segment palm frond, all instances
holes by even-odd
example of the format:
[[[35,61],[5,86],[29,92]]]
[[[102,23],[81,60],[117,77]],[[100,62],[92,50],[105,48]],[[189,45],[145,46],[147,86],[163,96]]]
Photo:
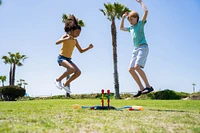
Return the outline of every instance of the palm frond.
[[[102,15],[106,16],[106,12],[102,9],[98,9],[104,14]]]
[[[65,13],[63,13],[62,18],[62,22],[65,23],[68,17]]]
[[[107,3],[107,4],[104,3],[105,10],[101,9],[99,10],[105,14],[103,15],[107,17],[106,18],[110,21],[112,20],[114,16],[113,11],[113,7],[111,3]]]
[[[6,81],[6,76],[2,76],[1,79],[3,82]]]
[[[5,64],[11,63],[10,62],[10,61],[9,57],[5,56],[2,56],[2,60],[3,59]]]
[[[111,21],[112,20],[116,19],[114,18],[120,19],[125,12],[130,12],[130,9],[126,7],[122,4],[115,2],[113,3],[115,4],[108,3],[106,4],[104,3],[105,10],[101,9],[99,10],[104,13],[104,14],[107,18],[107,19]]]
[[[16,65],[18,66],[22,66],[24,65],[20,62],[17,62]]]
[[[82,26],[80,27],[85,27],[85,25],[83,21],[84,20],[78,20],[78,25]]]
[[[71,14],[67,15],[64,13],[63,12],[62,18],[62,22],[65,23],[68,18]],[[80,27],[85,27],[84,21],[82,20],[78,20],[80,19],[76,18],[78,21],[78,25],[82,26]]]

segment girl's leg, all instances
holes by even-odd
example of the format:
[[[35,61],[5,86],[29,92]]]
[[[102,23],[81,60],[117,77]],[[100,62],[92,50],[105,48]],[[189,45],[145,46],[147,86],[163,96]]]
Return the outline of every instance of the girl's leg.
[[[145,73],[139,65],[137,64],[135,68],[135,69],[139,74],[143,80],[147,88],[150,88],[151,87],[149,83]]]
[[[135,68],[133,67],[132,66],[129,70],[130,73],[138,85],[140,89],[141,92],[142,90],[143,92],[144,88],[140,80],[138,75],[135,71]]]
[[[74,64],[70,64],[73,66],[74,70],[74,74],[64,83],[64,87],[68,85],[74,80],[81,75],[81,72],[77,66],[73,63]]]
[[[76,68],[71,64],[67,61],[65,60],[64,60],[59,64],[62,66],[66,68],[68,70],[61,75],[61,76],[56,79],[58,81],[60,81],[64,78],[75,72]]]

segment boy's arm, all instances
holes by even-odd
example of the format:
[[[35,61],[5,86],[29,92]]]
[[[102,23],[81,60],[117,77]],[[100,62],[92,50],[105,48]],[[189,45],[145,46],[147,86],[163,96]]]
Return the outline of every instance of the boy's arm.
[[[142,18],[142,21],[145,22],[148,14],[148,10],[145,5],[143,1],[141,0],[135,0],[140,3],[144,11],[144,14]]]
[[[80,53],[81,53],[85,52],[90,49],[94,47],[93,46],[91,43],[87,48],[82,49],[79,44],[77,40],[76,41],[76,46]]]
[[[124,31],[128,31],[127,30],[124,26],[124,20],[125,18],[128,14],[128,12],[127,12],[123,14],[120,26],[120,30]]]

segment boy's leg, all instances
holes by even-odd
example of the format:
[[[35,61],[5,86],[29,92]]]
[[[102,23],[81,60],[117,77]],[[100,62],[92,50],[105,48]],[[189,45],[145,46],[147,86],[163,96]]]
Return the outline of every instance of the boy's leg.
[[[147,58],[149,51],[149,49],[147,45],[143,45],[145,46],[141,46],[139,49],[137,59],[135,64],[136,64],[134,68],[135,68],[135,69],[139,74],[140,76],[143,80],[146,86],[147,87],[143,90],[142,94],[145,94],[150,92],[154,90],[150,85],[148,81],[147,77],[145,73],[142,69],[143,68],[144,68]]]
[[[132,66],[129,70],[130,73],[133,78],[136,82],[140,89],[141,92],[142,90],[143,92],[144,88],[140,80],[138,75],[135,71],[135,68],[133,67]]]
[[[77,66],[73,63],[71,64],[75,70],[73,75],[64,83],[64,87],[66,87],[68,85],[74,80],[81,75],[81,72]]]
[[[137,64],[135,68],[135,69],[139,74],[140,76],[143,80],[147,88],[150,88],[151,87],[149,83],[145,73],[139,65]]]
[[[141,92],[145,89],[144,88],[140,80],[138,75],[135,71],[135,67],[134,69],[133,67],[129,69],[129,71],[132,76],[136,82],[140,89],[137,94],[134,95],[134,97],[138,97],[143,93]]]
[[[133,96],[136,97],[137,97],[141,95],[143,90],[144,90],[144,88],[137,73],[136,72],[134,66],[135,68],[136,59],[137,61],[138,52],[138,48],[137,48],[133,50],[132,57],[130,62],[129,71],[131,75],[136,82],[139,87],[139,90],[137,94]]]

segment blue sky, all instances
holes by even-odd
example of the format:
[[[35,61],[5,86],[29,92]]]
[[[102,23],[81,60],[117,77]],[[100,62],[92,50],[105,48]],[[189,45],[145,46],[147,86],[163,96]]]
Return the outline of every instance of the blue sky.
[[[62,45],[55,45],[55,41],[61,37],[64,33],[63,26],[61,19],[63,13],[69,14],[73,14],[84,21],[86,26],[83,28],[78,40],[81,47],[86,48],[91,42],[94,46],[94,48],[82,54],[75,49],[73,55],[72,60],[81,70],[82,74],[78,79],[71,83],[71,89],[74,94],[87,93],[93,93],[100,92],[101,89],[109,89],[114,93],[114,88],[112,50],[110,25],[112,25],[98,9],[104,8],[103,4],[108,2],[112,3],[117,2],[123,4],[129,8],[137,11],[142,17],[143,11],[139,3],[134,0],[73,0],[74,1],[62,0],[57,1],[49,0],[2,0],[2,4],[0,7],[0,58],[4,55],[8,55],[8,52],[19,52],[30,57],[25,61],[24,66],[16,68],[16,80],[23,79],[28,83],[27,87],[27,93],[32,96],[45,95],[56,95],[65,94],[64,90],[58,90],[55,86],[53,81],[66,70],[59,66],[56,60]],[[185,1],[179,0],[143,0],[149,11],[145,28],[146,38],[148,42],[150,51],[146,65],[145,70],[150,83],[156,90],[163,89],[171,89],[177,91],[192,92],[192,83],[196,83],[196,90],[200,91],[200,44],[199,46],[200,38],[200,0],[189,0]],[[128,71],[129,62],[133,48],[130,34],[119,30],[120,20],[116,20],[117,32],[117,39],[118,65],[120,92],[136,92],[138,88]],[[0,75],[7,75],[6,86],[8,83],[8,79],[9,65],[5,65],[0,59]],[[131,26],[125,20],[125,26]]]

